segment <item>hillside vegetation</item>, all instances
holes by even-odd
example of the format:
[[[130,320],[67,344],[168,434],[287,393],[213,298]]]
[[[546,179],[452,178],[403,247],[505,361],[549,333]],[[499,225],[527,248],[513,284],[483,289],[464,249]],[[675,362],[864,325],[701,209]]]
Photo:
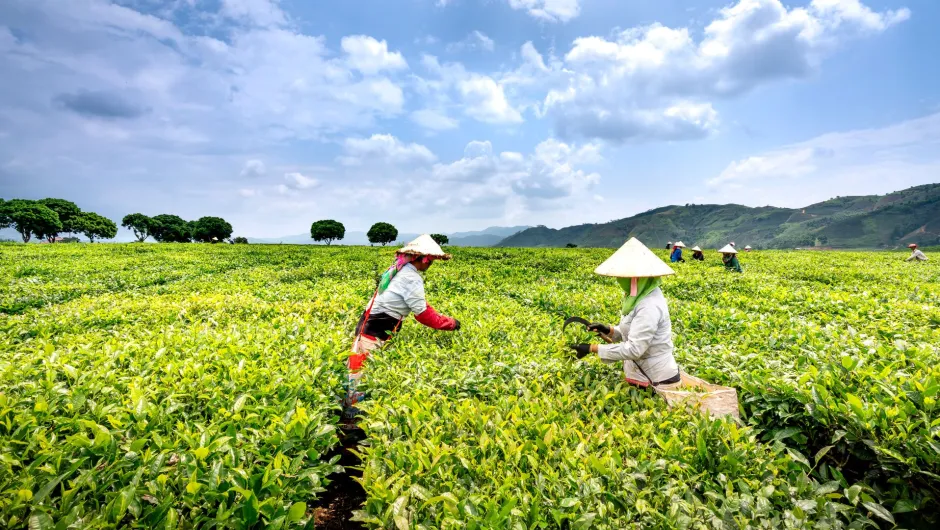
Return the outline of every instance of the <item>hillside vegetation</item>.
[[[496,246],[509,247],[563,247],[570,243],[583,247],[617,247],[630,237],[635,237],[652,246],[680,240],[690,246],[698,245],[704,248],[717,248],[732,240],[758,248],[786,248],[816,246],[839,248],[892,248],[915,242],[921,245],[940,244],[940,184],[929,184],[885,195],[840,197],[797,209],[770,207],[749,207],[737,204],[668,206],[655,209],[631,217],[602,224],[588,224],[556,229],[540,226],[528,229],[504,239]]]

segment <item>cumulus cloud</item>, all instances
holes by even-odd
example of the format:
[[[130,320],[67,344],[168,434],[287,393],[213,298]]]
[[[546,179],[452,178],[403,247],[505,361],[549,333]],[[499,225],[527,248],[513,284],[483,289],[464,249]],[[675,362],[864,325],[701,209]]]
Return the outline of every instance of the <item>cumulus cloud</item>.
[[[564,137],[582,136],[612,140],[677,140],[699,138],[713,131],[719,121],[709,99],[738,95],[766,83],[784,79],[804,78],[816,71],[823,57],[839,42],[856,35],[881,31],[908,18],[908,10],[875,12],[855,0],[814,0],[806,7],[787,8],[778,0],[739,0],[734,4],[720,10],[717,17],[705,27],[702,38],[697,42],[689,28],[670,28],[657,23],[625,30],[612,38],[594,36],[577,38],[564,58],[564,64],[549,77],[565,81],[548,92],[541,111],[554,119],[557,133]],[[522,50],[527,64],[539,65],[535,49]]]
[[[524,10],[530,15],[538,19],[549,22],[566,22],[576,17],[580,14],[580,0],[509,0],[510,7],[517,10]]]
[[[406,166],[427,166],[435,161],[436,157],[427,147],[414,143],[406,144],[390,134],[376,134],[368,138],[347,138],[344,143],[344,155],[338,159],[343,164],[349,166],[368,164],[388,164]]]
[[[306,176],[298,172],[285,173],[284,177],[287,182],[287,186],[292,189],[301,190],[310,189],[316,187],[320,184],[318,180],[314,178]]]
[[[263,162],[257,159],[251,159],[246,162],[240,174],[241,177],[258,177],[264,175],[266,172],[266,168]]]
[[[863,129],[825,134],[806,141],[751,155],[732,162],[716,176],[705,181],[711,191],[727,201],[727,192],[733,192],[735,202],[747,200],[760,204],[772,196],[774,205],[797,207],[845,194],[846,189],[855,194],[883,193],[935,181],[940,168],[940,112],[930,115],[897,123],[883,128]]]
[[[521,114],[509,104],[502,87],[491,78],[487,76],[478,74],[472,74],[465,79],[458,82],[458,88],[464,102],[466,114],[480,121],[488,123],[518,123],[523,121]]]
[[[495,156],[490,141],[472,141],[466,146],[464,156],[460,159],[447,164],[435,164],[432,173],[433,181],[485,185],[507,194],[511,192],[526,198],[541,200],[559,199],[588,189],[600,181],[599,174],[575,167],[600,162],[599,147],[593,144],[577,147],[549,138],[537,145],[533,153],[527,157],[517,152],[503,152]],[[459,201],[459,196],[452,199]]]
[[[344,37],[341,41],[341,46],[347,57],[346,59],[349,66],[367,75],[371,75],[385,70],[393,71],[407,68],[407,63],[399,52],[389,52],[386,40],[379,41],[373,37],[362,35]]]

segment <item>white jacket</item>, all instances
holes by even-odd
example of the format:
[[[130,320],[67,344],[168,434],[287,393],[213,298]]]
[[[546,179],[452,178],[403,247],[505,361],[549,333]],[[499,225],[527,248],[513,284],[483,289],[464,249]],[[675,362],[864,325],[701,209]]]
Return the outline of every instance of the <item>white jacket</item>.
[[[403,319],[411,313],[419,314],[424,312],[427,308],[423,277],[413,264],[408,263],[399,271],[391,281],[387,289],[375,299],[370,314],[384,313],[399,319]]]
[[[907,261],[917,260],[920,261],[927,261],[928,259],[924,253],[920,249],[915,249],[912,253],[906,260]]]
[[[625,377],[637,381],[648,381],[633,362],[637,362],[655,383],[675,376],[679,370],[673,354],[674,346],[672,341],[671,322],[666,300],[660,288],[656,288],[641,300],[637,304],[631,312],[623,317],[618,325],[613,327],[611,333],[614,339],[624,341],[615,344],[599,345],[598,350],[599,358],[607,363],[622,361]]]

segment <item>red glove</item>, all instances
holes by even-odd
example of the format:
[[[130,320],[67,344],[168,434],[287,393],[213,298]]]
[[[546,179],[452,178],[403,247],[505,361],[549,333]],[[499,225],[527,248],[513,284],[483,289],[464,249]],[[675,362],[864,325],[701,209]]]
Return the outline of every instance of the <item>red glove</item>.
[[[415,317],[418,322],[433,329],[451,331],[459,329],[459,324],[457,320],[437,313],[429,304],[426,310],[419,314],[415,314]]]

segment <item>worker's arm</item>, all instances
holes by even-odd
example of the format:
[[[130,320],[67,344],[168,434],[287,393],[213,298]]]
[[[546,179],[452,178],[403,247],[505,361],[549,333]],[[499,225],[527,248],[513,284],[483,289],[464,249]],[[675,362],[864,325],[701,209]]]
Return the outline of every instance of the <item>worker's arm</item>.
[[[905,261],[907,261],[909,262],[915,259],[917,255],[912,253],[912,255],[908,257]]]
[[[643,358],[658,328],[661,317],[661,309],[655,306],[648,306],[638,308],[632,321],[625,341],[619,343],[606,345],[599,345],[597,349],[599,358],[606,361],[631,360],[637,360]]]
[[[439,330],[452,331],[458,330],[460,326],[456,319],[437,313],[431,305],[427,305],[425,310],[421,313],[416,313],[415,317],[417,321],[428,327]]]
[[[417,321],[426,326],[434,329],[451,331],[459,329],[459,323],[456,319],[437,313],[426,301],[423,283],[416,283],[410,291],[408,291],[404,297],[405,302],[414,314]]]

